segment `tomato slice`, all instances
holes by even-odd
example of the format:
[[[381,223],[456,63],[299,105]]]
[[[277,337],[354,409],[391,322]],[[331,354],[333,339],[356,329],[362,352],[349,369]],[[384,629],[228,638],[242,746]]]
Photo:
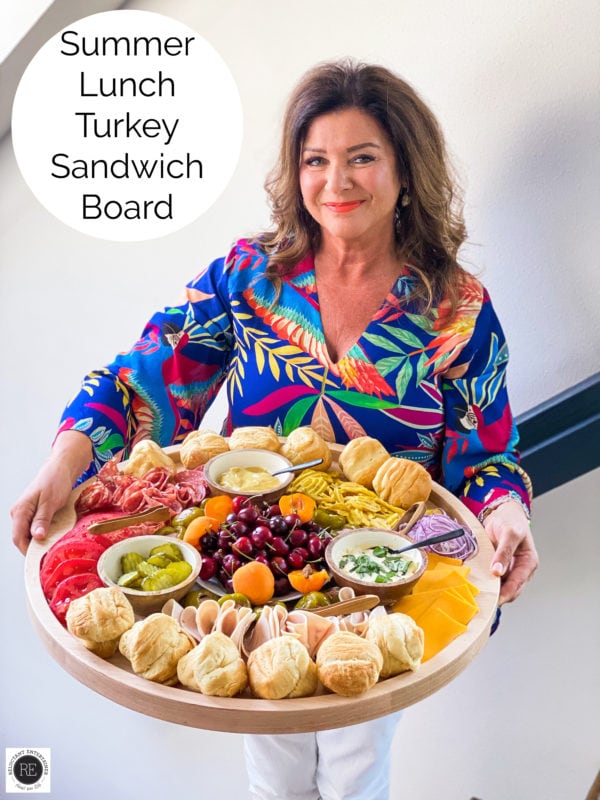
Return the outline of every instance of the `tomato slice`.
[[[62,539],[52,545],[44,557],[41,565],[40,578],[43,587],[46,584],[54,570],[63,562],[68,560],[77,558],[86,559],[97,561],[106,548],[102,543],[87,539],[77,538],[73,537],[66,540]]]
[[[51,601],[54,593],[59,583],[72,575],[84,573],[97,573],[97,560],[88,558],[71,558],[61,562],[49,575],[41,575],[42,588],[47,599]]]
[[[101,588],[104,585],[98,575],[94,573],[83,573],[70,576],[61,581],[57,586],[54,592],[50,607],[53,612],[60,622],[64,625],[66,624],[66,614],[70,603],[73,600],[86,594],[97,588]]]

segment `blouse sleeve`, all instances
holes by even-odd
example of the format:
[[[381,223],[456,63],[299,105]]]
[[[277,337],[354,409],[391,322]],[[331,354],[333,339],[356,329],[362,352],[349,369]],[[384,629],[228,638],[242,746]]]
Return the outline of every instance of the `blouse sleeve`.
[[[442,386],[446,423],[443,463],[444,484],[454,493],[481,519],[484,512],[509,499],[514,499],[521,503],[529,515],[532,494],[530,478],[519,465],[518,434],[509,403],[506,385],[506,371],[508,360],[508,351],[503,332],[488,295],[484,291],[483,303],[476,322],[472,337],[461,356],[462,367],[453,367],[444,378]]]
[[[89,436],[93,447],[93,462],[84,477],[88,477],[117,453],[125,449],[125,455],[138,440],[150,437],[163,447],[180,441],[198,425],[225,378],[233,341],[232,325],[226,297],[226,261],[219,258],[187,285],[183,302],[155,314],[146,325],[139,339],[129,351],[118,355],[112,363],[86,375],[79,391],[66,407],[62,417],[59,432],[69,429],[79,430]]]

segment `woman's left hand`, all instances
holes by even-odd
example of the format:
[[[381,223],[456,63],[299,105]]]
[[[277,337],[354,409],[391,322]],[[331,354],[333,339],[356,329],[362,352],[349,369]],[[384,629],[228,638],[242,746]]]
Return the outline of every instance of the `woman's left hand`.
[[[511,500],[503,503],[487,515],[484,521],[484,526],[490,539],[495,546],[495,552],[491,567],[492,573],[502,577],[502,582],[499,600],[499,604],[513,601],[520,593],[535,571],[539,563],[539,558],[531,532],[529,520],[520,504]]]

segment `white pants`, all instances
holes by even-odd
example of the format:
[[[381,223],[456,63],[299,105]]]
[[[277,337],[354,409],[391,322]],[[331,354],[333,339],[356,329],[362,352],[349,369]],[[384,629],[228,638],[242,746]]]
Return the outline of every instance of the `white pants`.
[[[251,800],[347,800],[388,800],[389,794],[391,742],[402,712],[397,712],[381,718],[347,727],[313,733],[297,734],[245,735],[244,745]]]

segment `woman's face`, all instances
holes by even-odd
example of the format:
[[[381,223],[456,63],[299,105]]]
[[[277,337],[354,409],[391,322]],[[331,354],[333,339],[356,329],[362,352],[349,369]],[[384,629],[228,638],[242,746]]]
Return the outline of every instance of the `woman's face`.
[[[300,189],[306,209],[321,227],[324,238],[328,235],[350,242],[368,241],[372,238],[384,236],[393,240],[394,213],[401,185],[397,172],[395,156],[390,140],[377,121],[367,113],[357,108],[350,108],[325,114],[314,119],[308,130],[301,154],[300,176]]]

